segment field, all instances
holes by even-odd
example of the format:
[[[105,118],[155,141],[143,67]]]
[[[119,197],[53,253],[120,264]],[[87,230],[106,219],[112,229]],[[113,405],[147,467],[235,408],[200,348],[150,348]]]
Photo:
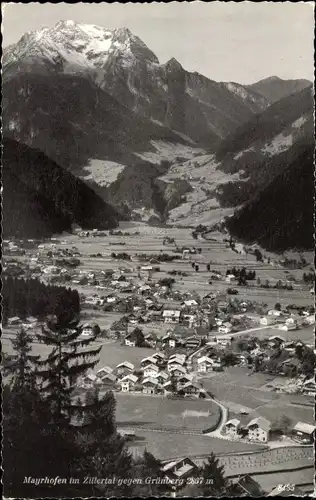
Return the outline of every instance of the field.
[[[124,426],[141,427],[148,429],[169,429],[200,432],[205,429],[209,428],[216,424],[220,417],[219,407],[211,401],[195,400],[186,399],[184,400],[174,400],[155,396],[126,394],[117,393],[117,407],[116,412],[118,425]]]
[[[253,451],[262,449],[262,447],[254,444],[237,442],[232,442],[220,439],[197,435],[193,436],[161,432],[141,431],[137,430],[136,434],[141,440],[131,444],[130,449],[135,456],[141,454],[146,450],[154,455],[159,459],[163,460],[186,456],[193,457],[206,456],[212,452],[217,455],[225,453],[235,453],[247,451]]]
[[[293,421],[293,426],[298,421],[314,424],[313,407],[300,405],[300,403],[305,403],[309,400],[304,396],[285,394],[280,394],[270,390],[265,385],[272,382],[274,378],[265,374],[257,373],[249,376],[247,368],[235,367],[227,370],[221,373],[216,373],[211,377],[201,379],[204,388],[212,392],[229,410],[229,418],[238,417],[239,411],[243,408],[249,412],[248,418],[250,419],[256,416],[263,416],[271,421],[276,420],[285,414]]]

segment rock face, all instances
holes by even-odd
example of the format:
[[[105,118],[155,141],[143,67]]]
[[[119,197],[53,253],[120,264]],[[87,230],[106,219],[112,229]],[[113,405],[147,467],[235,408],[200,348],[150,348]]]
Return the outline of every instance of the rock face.
[[[257,92],[238,84],[217,83],[197,73],[191,73],[184,70],[179,62],[173,58],[165,64],[160,64],[156,56],[140,39],[125,28],[112,30],[92,25],[77,24],[72,21],[61,21],[53,27],[27,33],[21,38],[19,42],[4,49],[3,62],[3,76],[5,83],[20,74],[33,73],[51,76],[65,74],[84,76],[92,81],[122,104],[141,116],[157,121],[171,129],[186,135],[201,145],[212,147],[221,139],[269,105],[269,101]]]

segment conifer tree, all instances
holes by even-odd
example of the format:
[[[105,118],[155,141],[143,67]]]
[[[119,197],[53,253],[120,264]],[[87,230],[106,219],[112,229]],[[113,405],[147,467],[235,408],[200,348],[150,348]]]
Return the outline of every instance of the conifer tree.
[[[38,373],[43,382],[42,390],[45,401],[49,403],[52,420],[59,423],[65,423],[71,419],[71,410],[76,408],[76,405],[71,406],[71,398],[79,377],[86,373],[87,369],[92,369],[98,362],[96,358],[102,347],[95,347],[91,348],[90,344],[95,340],[95,336],[87,339],[80,339],[82,328],[78,325],[78,321],[65,313],[63,315],[50,319],[47,323],[47,328],[42,328],[42,333],[37,335],[39,340],[52,348],[52,350],[46,359],[37,361]]]

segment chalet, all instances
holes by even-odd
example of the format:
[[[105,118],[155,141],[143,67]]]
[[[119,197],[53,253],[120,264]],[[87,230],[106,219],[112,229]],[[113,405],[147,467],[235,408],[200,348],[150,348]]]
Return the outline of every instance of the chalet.
[[[116,384],[116,377],[114,374],[110,373],[109,373],[100,377],[99,375],[98,378],[100,385],[102,385],[102,388],[113,389]]]
[[[174,365],[174,364],[183,366],[185,364],[185,360],[186,360],[185,356],[181,357],[176,355],[177,356],[171,357],[169,358],[168,363],[167,362],[168,367]]]
[[[256,497],[264,497],[264,492],[262,488],[258,482],[253,479],[250,475],[246,474],[245,475],[239,476],[230,480],[230,486],[233,491],[233,496],[253,498]],[[280,487],[279,490],[280,492]]]
[[[157,352],[150,357],[153,358],[157,360],[157,361],[159,365],[159,362],[161,362],[165,359],[165,355],[163,353]]]
[[[148,334],[144,336],[144,339],[146,343],[147,344],[151,347],[154,348],[158,345],[157,344],[158,339],[156,335],[154,334]]]
[[[81,334],[87,336],[92,336],[93,334],[93,329],[94,329],[93,325],[89,324],[84,324],[82,327]]]
[[[268,315],[266,316],[262,316],[260,319],[260,324],[264,326],[266,326],[271,325],[276,323],[276,320],[274,316],[272,315]]]
[[[171,348],[175,348],[178,344],[179,346],[179,340],[177,336],[170,334],[168,334],[162,338],[162,342],[164,346],[167,345]]]
[[[172,365],[168,366],[168,372],[172,375],[176,377],[179,377],[186,373],[186,369],[180,365],[175,364],[177,365]]]
[[[186,339],[185,338],[184,344],[187,349],[196,349],[200,346],[201,340],[196,336],[192,336]]]
[[[196,300],[192,299],[190,300],[188,300],[184,301],[181,305],[184,307],[189,307],[187,308],[196,307],[198,306],[198,302]]]
[[[182,317],[182,321],[184,325],[188,325],[190,329],[193,326],[196,321],[196,315],[194,314],[186,314],[184,313]]]
[[[22,321],[19,317],[15,316],[13,317],[8,318],[8,325],[18,325],[22,323]]]
[[[180,319],[180,314],[182,313],[178,310],[164,310],[163,313],[163,318],[165,323],[179,323]]]
[[[283,315],[283,312],[279,310],[273,309],[268,311],[268,316],[270,316],[279,317]]]
[[[140,364],[142,368],[144,368],[149,365],[156,364],[157,364],[157,358],[153,356],[149,356],[151,357],[143,358],[140,363]]]
[[[108,366],[105,366],[103,367],[99,370],[98,370],[96,374],[99,377],[103,377],[101,376],[105,375],[109,374],[113,372],[113,369],[112,368]]]
[[[218,346],[225,347],[229,347],[231,344],[231,338],[223,338],[217,337],[217,339],[216,341]]]
[[[291,325],[289,326],[295,325],[296,327],[296,328],[302,325],[303,319],[303,317],[297,314],[296,315],[292,315],[286,319],[285,324],[286,325]]]
[[[233,283],[231,282],[236,281],[236,276],[233,274],[228,274],[227,276],[226,274],[225,281],[228,283]]]
[[[120,382],[119,381],[121,388],[122,392],[128,392],[135,389],[135,384],[136,384],[138,380],[138,377],[135,375],[130,374],[122,378]]]
[[[307,325],[313,325],[315,322],[315,316],[314,314],[312,315],[306,315],[303,320],[303,324],[304,323]]]
[[[221,368],[221,364],[219,360],[215,360],[210,358],[206,356],[202,356],[202,357],[198,359],[198,372],[207,372],[215,370],[219,370]]]
[[[295,440],[303,444],[313,444],[316,426],[301,422],[298,422],[294,427],[292,433]]]
[[[156,377],[155,377],[158,382],[162,385],[165,384],[169,377],[169,376],[166,372],[162,371],[161,372],[160,371]]]
[[[143,370],[143,374],[144,378],[150,378],[157,377],[159,370],[158,366],[154,364],[150,364],[150,365],[144,367]]]
[[[311,396],[315,396],[316,392],[316,387],[314,378],[311,378],[311,379],[304,381],[303,384],[302,390],[303,394]]]
[[[260,417],[258,417],[253,419],[247,424],[246,428],[248,431],[248,436],[249,440],[261,442],[268,442],[270,429],[271,429],[271,423],[267,419]]]
[[[287,324],[283,324],[279,325],[279,330],[285,331],[289,331],[296,330],[298,329],[298,325],[295,323],[285,323]]]
[[[200,392],[200,387],[190,381],[191,382],[188,382],[181,387],[181,389],[185,394],[192,395],[198,395]]]
[[[127,335],[124,340],[125,345],[131,347],[135,347],[136,345],[136,336],[131,333]]]
[[[225,425],[226,434],[233,437],[237,437],[239,433],[240,429],[241,423],[238,419],[232,419],[228,421],[227,421]]]
[[[162,467],[162,473],[171,480],[175,480],[184,479],[193,476],[198,469],[195,463],[189,458],[182,458],[182,459],[169,462]]]
[[[145,378],[142,383],[142,392],[145,394],[155,394],[159,385],[157,379],[153,378]]]
[[[218,332],[221,333],[226,334],[231,332],[232,328],[232,324],[229,322],[224,322],[223,324],[218,327]]]
[[[117,365],[116,369],[116,373],[119,375],[133,373],[135,369],[135,366],[131,363],[127,361],[125,361]]]

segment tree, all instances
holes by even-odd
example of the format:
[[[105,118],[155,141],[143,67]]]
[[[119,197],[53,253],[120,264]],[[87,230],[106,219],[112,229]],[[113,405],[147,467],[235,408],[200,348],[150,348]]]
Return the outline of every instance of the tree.
[[[271,430],[277,432],[281,432],[286,435],[291,428],[293,424],[292,420],[287,415],[283,415],[278,419],[276,420],[272,423]]]
[[[78,327],[78,320],[65,315],[50,319],[47,323],[47,328],[42,328],[42,333],[37,335],[38,339],[47,345],[52,347],[52,350],[46,359],[36,361],[38,369],[37,373],[42,379],[42,390],[44,399],[50,408],[52,421],[61,425],[69,421],[71,416],[71,396],[79,377],[83,375],[89,369],[93,368],[98,362],[96,358],[102,347],[89,349],[90,344],[95,340],[95,336],[82,340],[78,339],[81,335],[81,327]]]
[[[170,390],[175,396],[178,392],[177,381],[175,376],[172,372],[170,379]]]
[[[200,469],[196,476],[202,479],[201,484],[197,484],[197,494],[194,496],[212,497],[221,496],[225,495],[228,483],[224,476],[224,466],[219,465],[219,459],[217,459],[213,453],[207,458],[207,460]]]
[[[254,254],[256,258],[256,260],[262,262],[263,260],[263,256],[261,252],[259,251],[261,250],[255,249]]]
[[[143,456],[135,460],[133,468],[133,477],[139,478],[141,483],[134,488],[133,496],[140,497],[145,497],[147,498],[155,496],[157,497],[161,496],[168,491],[168,487],[164,485],[162,480],[164,476],[162,469],[162,463],[151,454],[145,450]],[[151,481],[146,482],[147,477]]]
[[[281,311],[281,305],[279,302],[275,304],[274,309],[277,311]]]
[[[199,271],[199,267],[196,263],[195,267],[195,271],[198,272]]]
[[[143,347],[145,344],[145,340],[143,332],[140,327],[136,327],[133,331],[132,333],[135,337],[136,339],[135,346],[138,347]]]
[[[208,272],[210,272],[210,264],[209,262],[206,266]]]

